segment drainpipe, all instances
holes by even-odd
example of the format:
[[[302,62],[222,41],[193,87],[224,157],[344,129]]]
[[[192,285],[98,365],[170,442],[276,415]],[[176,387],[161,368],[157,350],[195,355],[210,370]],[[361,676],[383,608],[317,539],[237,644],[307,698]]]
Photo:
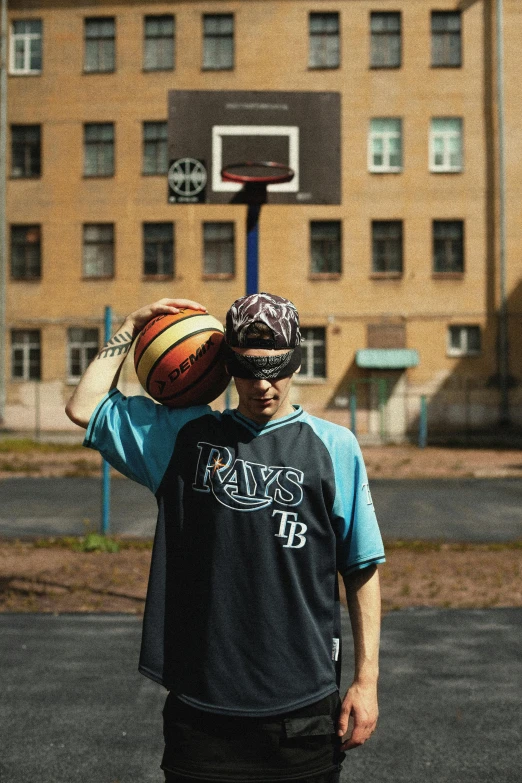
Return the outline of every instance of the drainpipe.
[[[500,423],[507,426],[510,422],[509,395],[509,345],[508,322],[506,244],[505,153],[504,98],[504,83],[503,79],[504,61],[503,38],[503,0],[496,0],[496,34],[497,64],[497,112],[498,134],[499,198],[499,291],[500,295],[499,318],[499,344],[498,348],[500,389],[501,396],[500,405]]]
[[[5,360],[6,340],[6,276],[7,259],[6,236],[6,163],[7,141],[7,0],[1,0],[0,23],[0,425],[3,424],[5,411],[6,393],[6,364]]]

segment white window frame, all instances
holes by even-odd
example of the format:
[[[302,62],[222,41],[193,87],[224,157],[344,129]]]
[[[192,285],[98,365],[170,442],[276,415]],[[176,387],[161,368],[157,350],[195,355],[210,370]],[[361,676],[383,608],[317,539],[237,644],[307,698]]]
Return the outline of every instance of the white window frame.
[[[469,330],[474,329],[479,329],[479,342],[481,342],[481,335],[480,326],[476,324],[469,324],[465,325],[455,324],[448,325],[447,334],[447,356],[452,357],[477,356],[481,354],[481,345],[478,349],[470,348],[468,347],[469,339]],[[459,338],[460,346],[457,348],[451,345],[451,331],[459,329]]]
[[[327,332],[326,327],[315,325],[307,327],[301,327],[301,331],[303,335],[303,341],[300,346],[303,354],[306,352],[307,358],[307,372],[304,374],[302,367],[299,373],[294,375],[294,380],[306,383],[324,383],[327,379],[327,363],[326,365],[327,356],[326,352]],[[323,347],[325,360],[325,375],[314,375],[313,370],[313,348],[317,345]],[[313,329],[323,329],[324,333],[324,339],[320,340],[306,337],[306,333]]]
[[[42,68],[38,69],[31,69],[30,65],[31,53],[31,42],[35,40],[40,40],[43,47],[43,27],[41,19],[17,19],[12,21],[10,29],[10,56],[9,63],[10,73],[14,75],[33,75],[42,73]],[[24,21],[31,22],[40,22],[41,28],[40,33],[14,33],[14,27],[15,23]],[[24,42],[24,65],[21,69],[16,67],[16,42],[21,40]],[[43,59],[43,51],[42,53],[42,61]]]
[[[92,360],[87,357],[87,350],[90,348],[95,348],[97,354],[99,350],[99,343],[100,333],[98,328],[88,327],[71,327],[88,330],[92,328],[96,330],[98,334],[98,338],[96,342],[92,341],[71,341],[70,336],[70,331],[68,331],[67,338],[67,382],[71,384],[77,384]],[[79,349],[80,353],[80,360],[81,370],[80,375],[72,375],[72,358],[71,354],[73,349]]]
[[[26,329],[11,330],[11,379],[16,382],[39,381],[41,378],[41,335],[40,330]],[[39,353],[38,358],[38,378],[30,377],[30,351],[37,349]],[[23,368],[22,375],[15,375],[13,371],[14,359],[14,351],[22,351],[22,362]],[[22,335],[22,342],[15,342],[13,335],[16,331]],[[31,342],[31,333],[37,333],[38,337],[37,341]]]
[[[429,137],[429,170],[433,173],[459,173],[463,171],[463,122],[462,118],[456,117],[435,117],[431,119]],[[437,120],[458,120],[460,124],[459,130],[434,130],[434,121]],[[451,157],[450,142],[456,138],[460,141],[460,164],[456,166],[451,164]],[[442,137],[443,143],[443,160],[442,164],[438,165],[435,160],[435,140]]]
[[[400,173],[403,169],[403,145],[402,141],[403,131],[401,118],[393,117],[379,117],[370,119],[368,138],[368,170],[373,173]],[[399,166],[391,165],[390,160],[392,152],[390,148],[390,140],[399,138],[400,146],[400,155],[401,161]],[[372,122],[382,120],[388,120],[398,122],[398,130],[393,130],[378,131],[372,129]],[[382,165],[376,165],[373,160],[374,152],[374,141],[380,139],[383,143],[383,161]]]

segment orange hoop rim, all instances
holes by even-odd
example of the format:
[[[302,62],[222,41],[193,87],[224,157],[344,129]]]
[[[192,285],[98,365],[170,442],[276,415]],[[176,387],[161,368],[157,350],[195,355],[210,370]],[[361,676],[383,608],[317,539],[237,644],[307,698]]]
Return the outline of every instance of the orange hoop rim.
[[[266,184],[277,184],[291,181],[295,174],[294,170],[284,164],[272,161],[243,161],[245,162],[234,163],[226,165],[221,171],[221,176],[224,181],[235,182],[243,184],[253,183]],[[245,167],[262,167],[272,171],[264,175],[237,174],[234,169]]]

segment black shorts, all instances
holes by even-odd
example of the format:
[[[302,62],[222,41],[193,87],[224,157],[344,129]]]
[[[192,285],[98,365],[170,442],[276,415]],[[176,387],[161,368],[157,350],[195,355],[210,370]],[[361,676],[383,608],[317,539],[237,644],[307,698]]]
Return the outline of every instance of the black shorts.
[[[248,718],[222,715],[198,710],[177,699],[173,693],[168,695],[163,712],[165,749],[161,766],[169,783],[191,783],[195,779],[212,783],[238,782],[259,783],[296,780],[300,783],[336,783],[345,754],[339,751],[341,740],[335,733],[341,702],[336,691],[318,702],[288,713],[271,717]]]

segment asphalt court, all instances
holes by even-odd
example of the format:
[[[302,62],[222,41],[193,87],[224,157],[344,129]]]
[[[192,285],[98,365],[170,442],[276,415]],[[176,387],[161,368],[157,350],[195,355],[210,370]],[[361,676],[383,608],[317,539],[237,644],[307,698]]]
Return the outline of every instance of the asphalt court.
[[[163,779],[159,766],[162,750],[161,711],[166,691],[137,673],[141,620],[131,615],[4,615],[0,615],[1,694],[0,707],[0,780],[5,783],[161,783]],[[519,627],[522,621],[522,609],[458,610],[416,609],[387,614],[383,620],[380,689],[380,718],[378,730],[365,746],[349,753],[343,769],[342,783],[514,783],[519,780],[522,757],[520,738],[520,704],[521,680]],[[346,616],[344,624],[344,689],[351,672],[351,639]]]
[[[522,539],[522,481],[517,478],[477,479],[372,480],[371,489],[379,522],[384,539],[433,539],[451,541],[505,541]],[[101,516],[101,480],[93,478],[17,478],[1,480],[0,485],[0,536],[79,535],[84,534],[86,525],[98,530]],[[148,489],[129,480],[117,478],[111,481],[111,533],[142,537],[153,536],[157,508],[154,496]]]

